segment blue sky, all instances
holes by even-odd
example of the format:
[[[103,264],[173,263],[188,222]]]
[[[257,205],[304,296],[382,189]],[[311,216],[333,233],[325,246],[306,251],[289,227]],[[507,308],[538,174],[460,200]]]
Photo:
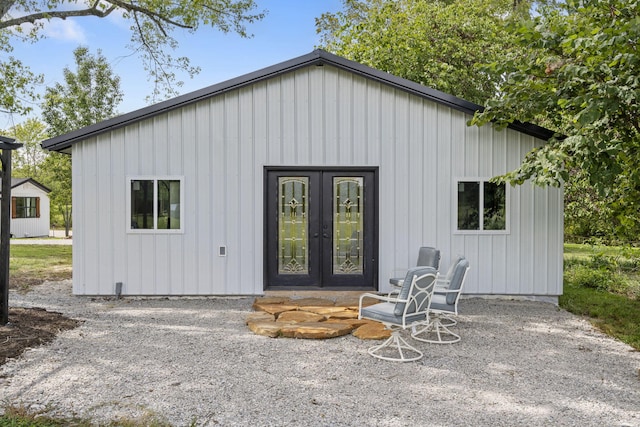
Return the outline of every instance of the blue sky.
[[[257,0],[259,10],[267,10],[267,16],[261,21],[247,26],[248,32],[254,34],[252,38],[244,39],[232,33],[224,34],[204,27],[194,34],[176,31],[174,35],[180,44],[177,50],[172,52],[173,56],[188,56],[192,64],[201,68],[201,72],[192,79],[185,73],[177,77],[184,82],[184,86],[178,89],[181,95],[220,82],[311,52],[320,41],[315,29],[315,18],[328,11],[336,12],[342,5],[341,0]],[[114,72],[120,76],[124,99],[118,110],[122,114],[149,105],[144,98],[152,93],[152,83],[147,81],[147,76],[139,58],[127,49],[130,35],[127,24],[115,18],[102,19],[86,17],[53,21],[46,26],[45,31],[48,37],[34,44],[16,43],[12,54],[30,66],[33,72],[45,74],[45,86],[50,86],[58,82],[63,82],[62,71],[65,66],[75,70],[73,50],[80,45],[87,46],[95,54],[98,48],[110,62]],[[25,117],[0,113],[0,129],[6,129],[25,120]],[[37,110],[30,116],[38,118]]]

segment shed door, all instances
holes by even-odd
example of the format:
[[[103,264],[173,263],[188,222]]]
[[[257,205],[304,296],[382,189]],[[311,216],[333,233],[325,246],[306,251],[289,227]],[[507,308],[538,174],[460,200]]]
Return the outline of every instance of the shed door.
[[[336,170],[300,171],[267,171],[266,234],[267,240],[265,258],[267,288],[282,287],[359,288],[373,289],[377,242],[374,233],[376,221],[375,202],[375,177],[373,171]]]

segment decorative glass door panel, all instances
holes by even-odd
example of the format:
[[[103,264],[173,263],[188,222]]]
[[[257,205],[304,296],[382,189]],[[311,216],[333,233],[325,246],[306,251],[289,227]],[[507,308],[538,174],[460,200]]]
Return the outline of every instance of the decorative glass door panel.
[[[265,232],[265,288],[337,288],[370,289],[374,287],[376,273],[375,260],[377,255],[375,185],[375,173],[371,170],[309,170],[292,170],[277,169],[266,171]]]
[[[279,227],[278,232],[278,274],[307,274],[309,270],[308,259],[308,221],[307,212],[309,177],[278,177],[279,214],[278,223]]]
[[[364,257],[363,250],[363,226],[364,222],[363,201],[363,177],[333,177],[334,210],[333,227],[333,274],[362,274]]]

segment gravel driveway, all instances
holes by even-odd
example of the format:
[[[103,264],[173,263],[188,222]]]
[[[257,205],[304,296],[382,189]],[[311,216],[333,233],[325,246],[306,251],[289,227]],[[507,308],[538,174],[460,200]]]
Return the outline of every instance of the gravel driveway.
[[[252,334],[243,323],[253,301],[249,298],[115,299],[72,297],[70,281],[42,285],[26,295],[11,294],[10,305],[45,307],[85,321],[80,328],[62,333],[51,345],[31,350],[0,368],[0,400],[62,415],[89,417],[97,422],[118,419],[161,419],[173,425],[374,426],[430,425],[435,426],[640,426],[640,353],[594,330],[588,323],[548,303],[501,300],[464,299],[458,328],[463,341],[452,345],[417,344],[426,352],[423,361],[402,364],[382,361],[369,356],[366,350],[372,343],[349,336],[326,340],[272,339]]]

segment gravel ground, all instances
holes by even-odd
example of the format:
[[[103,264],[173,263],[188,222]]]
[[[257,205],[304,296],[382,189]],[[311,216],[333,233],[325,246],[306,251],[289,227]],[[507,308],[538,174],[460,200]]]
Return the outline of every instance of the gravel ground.
[[[349,336],[326,340],[272,339],[252,334],[243,323],[253,301],[249,298],[128,299],[116,300],[72,296],[70,281],[42,285],[26,295],[11,294],[10,305],[45,307],[85,321],[81,327],[61,333],[51,345],[31,350],[0,368],[1,403],[19,405],[60,415],[89,417],[98,423],[118,419],[164,420],[173,425],[342,426],[360,425],[377,426],[429,425],[434,426],[640,426],[640,353],[594,330],[588,323],[548,303],[504,300],[462,299],[458,328],[463,341],[452,345],[417,344],[426,352],[422,361],[402,364],[376,360],[365,352],[371,343]]]

